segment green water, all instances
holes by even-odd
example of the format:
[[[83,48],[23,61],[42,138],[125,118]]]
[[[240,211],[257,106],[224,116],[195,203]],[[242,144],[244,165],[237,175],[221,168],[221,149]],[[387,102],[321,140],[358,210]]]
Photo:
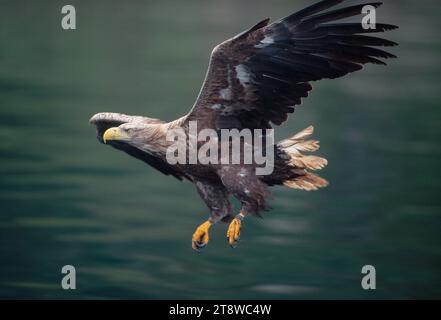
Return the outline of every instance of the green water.
[[[209,53],[213,46],[267,16],[278,18],[300,8],[311,1],[201,1],[134,1],[129,5],[123,1],[68,1],[77,8],[77,31],[61,31],[60,1],[0,1],[0,298],[152,298],[221,299],[257,298],[261,299],[350,298],[441,298],[441,176],[439,172],[441,129],[439,12],[441,8],[439,1],[425,1],[424,7],[417,1],[389,1],[378,13],[379,19],[400,25],[400,29],[387,36],[402,45],[391,50],[400,57],[387,67],[369,66],[361,73],[343,79],[315,84],[315,91],[277,133],[280,139],[313,123],[322,145],[320,153],[329,159],[329,165],[322,173],[332,184],[321,192],[309,193],[281,188],[273,189],[272,210],[262,219],[250,219],[245,222],[240,247],[234,250],[227,246],[224,224],[212,229],[210,242],[203,254],[192,253],[190,241],[193,230],[206,218],[207,210],[191,184],[167,177],[122,153],[98,143],[87,119],[96,112],[109,111],[139,114],[170,120],[186,113],[197,95],[205,73]],[[365,291],[360,287],[362,265],[375,265],[377,272],[377,290]],[[61,290],[61,267],[68,264],[75,265],[77,273],[77,290]]]

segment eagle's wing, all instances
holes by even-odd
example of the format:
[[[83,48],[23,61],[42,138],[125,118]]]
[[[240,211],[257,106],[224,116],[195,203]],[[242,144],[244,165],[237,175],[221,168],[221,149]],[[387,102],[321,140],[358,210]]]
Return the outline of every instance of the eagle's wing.
[[[299,104],[312,88],[309,82],[326,78],[333,79],[361,69],[365,63],[385,64],[381,59],[391,58],[396,56],[374,47],[379,46],[392,46],[397,44],[381,38],[363,35],[367,33],[372,33],[395,29],[394,25],[376,24],[376,29],[364,29],[361,23],[328,23],[336,20],[361,14],[362,8],[366,5],[377,7],[382,3],[371,3],[353,6],[326,12],[321,12],[340,3],[344,0],[325,0],[268,25],[269,19],[264,20],[248,30],[217,46],[212,53],[206,78],[196,103],[187,116],[187,120],[198,120],[198,128],[270,128],[272,124],[281,125],[294,110],[294,106]]]
[[[112,142],[111,145],[115,148],[125,152],[130,155],[146,163],[155,169],[166,175],[171,175],[180,180],[184,177],[188,178],[183,172],[179,171],[174,167],[170,165],[165,161],[160,158],[154,156],[137,148],[125,143]]]

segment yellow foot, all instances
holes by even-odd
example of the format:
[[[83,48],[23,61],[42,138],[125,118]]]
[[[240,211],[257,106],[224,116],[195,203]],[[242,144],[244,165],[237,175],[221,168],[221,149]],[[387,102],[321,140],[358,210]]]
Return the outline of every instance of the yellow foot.
[[[208,231],[212,224],[210,221],[206,221],[197,228],[192,237],[192,248],[197,251],[201,249],[206,246],[209,240],[209,236]]]
[[[235,217],[230,224],[228,228],[227,235],[228,241],[230,246],[234,248],[236,247],[237,243],[240,238],[241,225],[243,217],[243,215],[239,214],[242,217]]]

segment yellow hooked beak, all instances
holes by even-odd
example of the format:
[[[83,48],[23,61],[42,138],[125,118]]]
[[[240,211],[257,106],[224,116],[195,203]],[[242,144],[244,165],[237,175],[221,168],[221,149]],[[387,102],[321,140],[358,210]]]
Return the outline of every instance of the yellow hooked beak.
[[[107,143],[107,141],[113,141],[111,140],[120,141],[126,141],[130,140],[130,138],[128,134],[124,131],[121,129],[117,127],[115,127],[107,129],[103,135],[103,139],[104,143]]]

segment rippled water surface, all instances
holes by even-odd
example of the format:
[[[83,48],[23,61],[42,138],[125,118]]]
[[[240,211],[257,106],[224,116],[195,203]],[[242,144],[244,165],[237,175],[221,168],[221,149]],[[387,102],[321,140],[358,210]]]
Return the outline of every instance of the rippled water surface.
[[[244,226],[240,247],[234,250],[228,247],[225,238],[226,224],[213,229],[210,243],[203,254],[195,254],[190,248],[190,239],[195,227],[205,219],[207,211],[192,185],[167,177],[124,154],[98,143],[87,119],[96,112],[109,111],[142,114],[169,120],[184,114],[192,105],[204,77],[209,53],[214,45],[267,16],[280,17],[304,6],[310,1],[199,1],[116,1],[70,2],[77,7],[77,31],[61,31],[59,1],[0,2],[0,298],[192,298],[196,299],[283,298],[441,298],[441,176],[439,172],[441,129],[439,12],[441,8],[438,1],[427,1],[423,8],[418,1],[388,1],[378,14],[379,19],[400,25],[400,29],[387,36],[402,45],[391,50],[400,57],[387,67],[369,66],[363,72],[344,79],[317,83],[311,96],[276,134],[280,139],[313,123],[322,145],[320,153],[329,159],[329,165],[322,173],[332,184],[320,192],[308,193],[280,188],[273,189],[272,210],[262,219],[248,219]],[[61,266],[73,264],[77,271],[77,291],[65,291],[60,288]],[[377,291],[361,291],[361,267],[368,263],[377,268]]]

